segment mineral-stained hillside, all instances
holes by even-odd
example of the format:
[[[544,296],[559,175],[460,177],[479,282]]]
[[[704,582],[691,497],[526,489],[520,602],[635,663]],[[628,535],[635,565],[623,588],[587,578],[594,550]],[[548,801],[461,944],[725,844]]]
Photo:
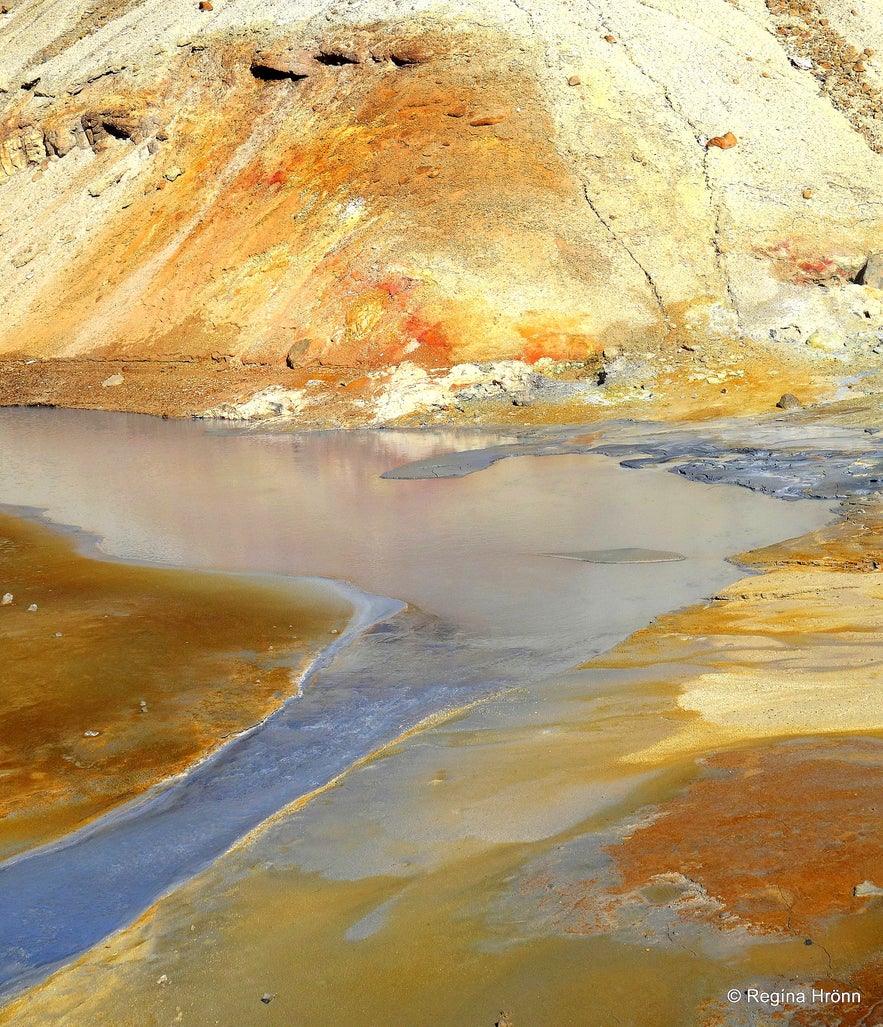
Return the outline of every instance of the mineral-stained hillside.
[[[391,417],[421,407],[389,401],[393,393],[426,388],[452,365],[518,361],[474,373],[479,395],[528,403],[549,375],[591,378],[594,402],[616,402],[616,388],[683,386],[685,401],[710,388],[726,407],[767,406],[787,382],[766,380],[766,369],[786,369],[812,393],[811,378],[833,378],[840,363],[873,368],[883,339],[883,267],[873,255],[883,248],[883,64],[883,16],[871,2],[752,0],[470,0],[460,3],[213,0],[4,0],[0,35],[0,402],[40,401],[182,412],[279,386],[283,409],[322,408],[321,389],[348,387],[360,418]],[[456,411],[462,394],[453,385],[444,394]]]

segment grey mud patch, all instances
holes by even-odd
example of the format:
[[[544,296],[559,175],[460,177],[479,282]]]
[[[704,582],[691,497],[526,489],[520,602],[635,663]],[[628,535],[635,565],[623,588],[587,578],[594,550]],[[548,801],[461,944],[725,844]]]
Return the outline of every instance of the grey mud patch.
[[[675,946],[703,959],[720,960],[729,958],[748,942],[761,942],[739,917],[725,912],[722,904],[696,881],[679,873],[660,873],[640,888],[625,890],[610,851],[626,837],[656,818],[660,812],[653,807],[638,812],[617,825],[570,839],[528,862],[492,907],[488,920],[497,937],[488,947],[504,949],[517,942],[507,937],[507,926],[517,914],[521,928],[521,940],[527,937],[604,937],[625,945],[666,949]]]
[[[539,555],[550,557],[591,563],[608,564],[653,564],[684,561],[686,557],[682,554],[658,550],[629,547],[624,548],[555,553],[544,553]]]
[[[870,495],[883,489],[883,455],[875,427],[859,428],[793,422],[785,418],[770,416],[671,426],[652,422],[617,421],[591,427],[595,437],[591,444],[579,441],[587,427],[545,427],[528,431],[520,441],[479,450],[447,454],[398,466],[381,474],[385,479],[421,479],[461,477],[483,470],[503,459],[519,456],[602,455],[617,459],[623,468],[640,468],[666,465],[670,471],[697,482],[733,484],[782,499],[841,499]]]

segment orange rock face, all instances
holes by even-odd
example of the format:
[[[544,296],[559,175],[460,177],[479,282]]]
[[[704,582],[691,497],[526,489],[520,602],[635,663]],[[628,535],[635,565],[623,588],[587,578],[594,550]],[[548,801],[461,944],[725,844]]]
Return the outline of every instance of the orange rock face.
[[[400,38],[386,28],[328,40],[317,52],[281,43],[256,55],[253,43],[237,42],[184,52],[173,75],[149,93],[107,95],[97,82],[52,110],[59,138],[76,138],[100,154],[107,177],[88,186],[99,203],[115,189],[129,188],[122,209],[103,213],[87,242],[45,280],[34,303],[0,334],[0,352],[32,355],[166,358],[222,352],[252,362],[282,365],[295,346],[299,363],[369,368],[407,360],[428,368],[464,360],[548,355],[586,358],[596,346],[581,284],[545,254],[555,221],[583,203],[578,186],[554,149],[552,127],[528,70],[503,68],[486,58],[453,59],[451,39],[443,32]],[[536,308],[526,297],[538,281],[552,301]],[[133,144],[145,163],[123,174],[120,161],[130,161]],[[563,317],[564,297],[577,297]]]

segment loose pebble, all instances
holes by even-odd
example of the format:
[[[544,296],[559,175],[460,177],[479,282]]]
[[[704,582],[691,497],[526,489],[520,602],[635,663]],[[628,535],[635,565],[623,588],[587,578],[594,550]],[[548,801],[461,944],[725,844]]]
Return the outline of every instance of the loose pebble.
[[[723,150],[731,148],[737,145],[738,139],[730,130],[722,136],[717,136],[710,138],[706,144],[706,148],[716,147]]]
[[[782,395],[775,407],[785,410],[800,408],[803,405],[795,395],[788,393]]]

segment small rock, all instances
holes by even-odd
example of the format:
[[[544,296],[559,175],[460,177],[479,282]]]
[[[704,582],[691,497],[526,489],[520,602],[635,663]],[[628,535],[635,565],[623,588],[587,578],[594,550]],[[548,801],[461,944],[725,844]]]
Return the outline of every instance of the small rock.
[[[210,0],[200,0],[198,7],[200,11],[209,12],[213,10],[213,6]]]
[[[28,606],[28,612],[35,612],[39,609],[36,603],[33,603]]]
[[[609,347],[605,347],[602,353],[603,359],[612,361],[616,359],[621,355],[622,351],[619,346],[611,346]]]
[[[169,977],[164,973],[157,979],[156,983],[159,985],[164,986],[169,983]]]
[[[123,384],[124,380],[123,374],[115,373],[106,379],[101,383],[102,387],[114,387]]]
[[[88,730],[84,732],[83,737],[90,738],[97,737],[100,735],[100,731],[94,730]]]
[[[810,188],[805,188],[802,193],[803,199],[810,199],[814,194],[814,190]]]
[[[883,252],[877,252],[869,254],[867,261],[858,278],[859,283],[866,286],[877,289],[883,289]]]
[[[495,1022],[495,1027],[514,1027],[513,1021],[511,1019],[511,1013],[507,1011],[501,1011],[499,1015],[500,1018]]]
[[[610,43],[614,43],[616,42],[616,38],[611,34],[607,34],[603,37],[606,42]]]
[[[56,639],[57,638],[63,637],[61,632],[56,632],[55,635]]]
[[[775,407],[785,410],[793,409],[802,407],[802,404],[794,394],[787,393],[782,395]]]
[[[878,886],[869,881],[865,881],[854,887],[853,893],[855,897],[874,897],[883,896],[883,887]]]
[[[260,1001],[264,1004],[268,1004],[276,997],[276,993],[264,993],[261,997]]]
[[[579,76],[575,75],[571,75],[567,81],[569,86],[576,86],[581,84],[581,80]]]
[[[731,148],[736,146],[738,141],[736,136],[730,131],[721,136],[716,136],[709,139],[706,144],[706,149],[714,147],[719,148],[723,150]]]
[[[2,600],[0,600],[0,605],[4,605],[3,606],[12,604],[14,600],[13,594],[7,592],[2,596]]]
[[[806,57],[796,56],[790,59],[791,64],[795,67],[802,70],[813,70],[813,64],[812,60]]]
[[[175,182],[184,172],[177,166],[173,166],[166,170],[163,177],[169,182]]]
[[[845,339],[841,336],[833,332],[823,329],[818,329],[807,338],[806,343],[809,347],[825,353],[834,353],[842,351],[845,346]]]
[[[301,339],[294,343],[289,349],[286,356],[286,365],[290,368],[294,369],[300,366],[310,347],[311,343],[311,339]]]

